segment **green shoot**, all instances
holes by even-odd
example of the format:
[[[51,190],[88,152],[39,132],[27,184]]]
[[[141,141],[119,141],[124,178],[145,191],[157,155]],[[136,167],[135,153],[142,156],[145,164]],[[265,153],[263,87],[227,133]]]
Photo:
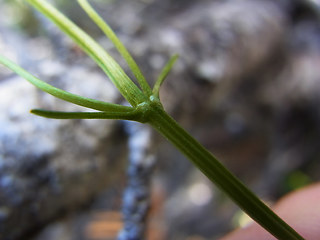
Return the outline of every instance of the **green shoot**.
[[[218,161],[215,157],[190,135],[173,119],[165,112],[159,99],[159,92],[161,85],[176,61],[177,56],[172,57],[162,71],[155,84],[152,91],[137,65],[128,51],[123,45],[110,28],[91,7],[86,0],[78,0],[83,8],[93,20],[105,33],[109,37],[128,64],[137,79],[142,91],[139,88],[125,73],[119,65],[100,45],[66,17],[59,11],[44,0],[26,0],[33,6],[54,22],[57,26],[74,40],[101,68],[119,90],[122,95],[133,107],[129,107],[100,101],[79,96],[54,87],[46,83],[35,77],[8,59],[0,55],[0,62],[27,80],[40,89],[56,97],[72,103],[99,111],[100,112],[68,112],[50,111],[38,109],[30,111],[37,115],[50,118],[69,119],[81,119],[85,118],[92,119],[119,119],[132,120],[149,124],[165,137],[190,160],[214,183],[236,203],[241,208],[252,218],[273,235],[279,239],[286,240],[302,240],[302,237],[271,210]]]
[[[162,70],[154,86],[153,91],[154,96],[155,96],[159,98],[159,94],[160,88],[162,84],[166,78],[173,66],[178,58],[178,55],[173,55],[168,62]]]
[[[79,45],[102,69],[131,105],[135,106],[144,101],[145,101],[145,97],[139,89],[131,80],[125,73],[119,65],[98,43],[55,8],[45,1],[41,0],[26,0],[56,24],[56,25]]]
[[[62,90],[42,81],[20,67],[5,57],[0,55],[0,62],[22,77],[24,78],[37,87],[42,90],[58,98],[78,105],[89,108],[102,111],[108,111],[125,112],[132,111],[133,108],[116,104],[109,103],[76,95]]]
[[[112,42],[122,56],[126,61],[128,65],[138,81],[139,84],[145,94],[151,96],[152,92],[150,87],[146,80],[137,64],[128,51],[122,43],[118,38],[110,27],[97,13],[86,0],[78,0],[79,3],[88,15],[99,27]]]
[[[111,119],[132,120],[138,120],[138,115],[137,111],[133,110],[126,112],[67,112],[51,111],[39,109],[34,109],[30,111],[30,112],[36,115],[48,118],[59,119]]]

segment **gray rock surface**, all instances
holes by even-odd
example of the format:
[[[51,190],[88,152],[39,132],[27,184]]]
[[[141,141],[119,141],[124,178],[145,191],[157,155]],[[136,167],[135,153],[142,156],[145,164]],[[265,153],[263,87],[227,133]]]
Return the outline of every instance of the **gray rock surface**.
[[[5,77],[0,83],[0,204],[0,238],[4,240],[15,239],[26,233],[71,210],[76,209],[87,203],[107,186],[115,170],[121,165],[121,153],[116,160],[109,152],[120,147],[114,147],[114,141],[110,139],[115,127],[114,121],[89,120],[54,120],[37,117],[28,112],[33,108],[40,108],[69,111],[86,110],[66,103],[38,90],[27,81],[6,72]],[[32,44],[37,45],[37,49],[46,49],[46,52],[35,52],[33,47],[29,47],[30,53],[28,58],[39,63],[31,67],[38,69],[37,74],[47,81],[68,91],[85,96],[112,102],[117,101],[118,95],[115,89],[102,74],[86,67],[82,64],[65,64],[45,54],[51,50],[40,41],[33,39]],[[28,52],[28,47],[23,51]],[[31,42],[25,39],[25,42]]]

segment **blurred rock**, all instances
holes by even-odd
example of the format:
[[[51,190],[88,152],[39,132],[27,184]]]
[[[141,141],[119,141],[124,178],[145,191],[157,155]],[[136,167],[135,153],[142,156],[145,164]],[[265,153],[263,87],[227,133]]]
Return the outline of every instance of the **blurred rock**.
[[[320,27],[319,23],[304,19],[295,25],[288,40],[288,60],[286,65],[274,83],[264,87],[264,101],[268,106],[272,106],[274,113],[274,120],[275,128],[272,134],[272,143],[270,147],[270,151],[267,158],[268,166],[263,173],[260,187],[281,196],[281,189],[276,187],[279,182],[283,182],[286,177],[292,172],[298,169],[304,169],[311,165],[313,168],[308,170],[308,174],[313,179],[317,179],[317,172],[320,167],[316,162],[319,154],[319,149],[320,127],[319,129],[320,113],[319,109],[320,73],[319,67],[320,59]],[[270,179],[271,174],[274,178]]]
[[[125,142],[114,147],[115,141],[110,139],[113,134],[115,125],[114,121],[92,120],[52,120],[31,115],[28,111],[33,108],[73,111],[82,111],[86,109],[66,103],[38,90],[28,82],[12,75],[0,81],[0,109],[1,113],[0,118],[0,238],[4,240],[17,239],[27,232],[35,230],[49,221],[70,211],[78,208],[87,203],[105,188],[114,176],[111,172],[117,172],[122,154],[118,154],[116,149],[124,147]],[[85,96],[111,102],[117,101],[118,95],[115,89],[102,74],[87,68],[83,64],[71,65],[60,63],[55,59],[41,59],[37,67],[42,78],[68,91]],[[36,45],[40,49],[44,47],[40,40]],[[30,53],[34,52],[34,48],[30,47]],[[29,54],[28,58],[37,58]],[[117,154],[117,162],[114,161]]]

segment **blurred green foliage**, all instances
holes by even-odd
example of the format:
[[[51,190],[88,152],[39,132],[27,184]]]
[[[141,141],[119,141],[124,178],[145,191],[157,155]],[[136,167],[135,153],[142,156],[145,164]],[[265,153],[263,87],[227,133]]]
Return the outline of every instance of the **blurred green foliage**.
[[[4,1],[0,1],[0,6],[2,10],[3,13],[5,13],[5,17],[3,19],[6,25],[19,31],[22,31],[28,34],[33,35],[38,32],[38,27],[39,27],[37,19],[34,16],[33,11],[24,1],[20,0],[2,0]]]
[[[311,178],[308,175],[301,171],[292,171],[294,172],[290,172],[286,177],[285,182],[285,190],[288,192],[301,188],[313,182]]]

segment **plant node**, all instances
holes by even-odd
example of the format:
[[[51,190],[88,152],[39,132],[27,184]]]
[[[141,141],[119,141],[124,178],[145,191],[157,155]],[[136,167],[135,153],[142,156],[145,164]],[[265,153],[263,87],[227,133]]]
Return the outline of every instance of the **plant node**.
[[[141,123],[145,123],[149,122],[154,113],[155,112],[159,110],[163,110],[163,107],[161,103],[159,98],[153,95],[151,95],[148,100],[141,103],[136,106],[135,109],[138,113],[137,115],[140,116],[135,119],[135,120]]]

